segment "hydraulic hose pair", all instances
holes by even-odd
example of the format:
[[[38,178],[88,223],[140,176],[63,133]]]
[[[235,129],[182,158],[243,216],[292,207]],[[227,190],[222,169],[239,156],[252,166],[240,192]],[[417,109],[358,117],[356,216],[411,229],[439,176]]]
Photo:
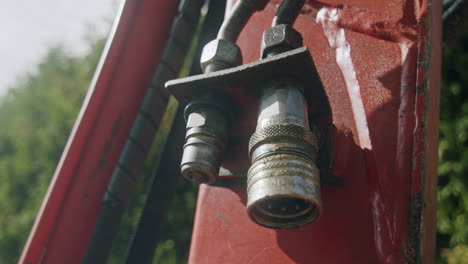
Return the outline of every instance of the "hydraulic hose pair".
[[[305,88],[302,83],[288,76],[280,76],[264,83],[260,91],[257,127],[249,142],[249,156],[252,163],[247,176],[247,210],[251,219],[261,225],[271,228],[295,228],[315,221],[320,214],[321,207],[319,170],[315,164],[318,151],[318,139],[316,133],[310,131],[306,101],[303,94]],[[196,183],[213,183],[216,179],[222,159],[228,135],[229,127],[233,117],[232,107],[226,98],[221,95],[213,93],[191,101],[186,108],[185,113],[187,124],[186,142],[181,167],[183,176]],[[235,42],[242,29],[252,14],[265,8],[268,1],[239,0],[221,27],[217,39],[207,44],[202,52],[201,65],[205,73],[226,69],[240,64],[240,51]],[[305,0],[284,0],[279,7],[271,27],[263,33],[261,58],[267,58],[302,46],[302,36],[291,27],[305,2]]]

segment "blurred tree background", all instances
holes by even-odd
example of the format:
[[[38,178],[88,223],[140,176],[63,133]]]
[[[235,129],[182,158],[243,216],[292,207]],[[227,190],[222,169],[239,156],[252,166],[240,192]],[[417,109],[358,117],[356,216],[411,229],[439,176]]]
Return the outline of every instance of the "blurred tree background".
[[[0,232],[0,263],[15,263],[18,258],[42,201],[73,124],[83,100],[85,92],[91,80],[105,40],[94,38],[88,56],[78,57],[69,56],[64,47],[58,46],[51,48],[38,66],[36,72],[24,76],[18,82],[0,101]]]
[[[58,46],[51,48],[34,73],[26,74],[0,101],[0,259],[0,263],[16,263],[19,257],[76,117],[102,51],[105,40],[97,36],[89,39],[90,48],[88,55],[80,57],[70,55],[64,47]],[[465,175],[468,171],[468,75],[468,34],[466,34],[450,48],[444,48],[443,75],[441,95],[441,121],[440,126],[438,216],[438,263],[468,263],[468,179]],[[171,210],[162,228],[163,232],[155,252],[154,263],[186,263],[196,196],[196,187],[180,178],[176,196],[171,207],[178,210]],[[143,205],[144,196],[136,196],[124,219],[121,231],[114,246],[109,263],[120,263],[124,259],[133,228],[138,223],[139,209]],[[153,148],[162,147],[175,107],[173,103],[165,118],[163,132],[159,134]],[[149,175],[158,154],[154,150],[144,174]],[[147,188],[149,176],[145,176],[139,186],[140,194]]]
[[[102,52],[106,40],[101,37],[89,37],[89,52],[85,57],[73,56],[62,46],[56,46],[50,49],[35,72],[26,75],[0,99],[0,169],[0,263],[13,263],[17,262],[63,150]],[[187,258],[196,196],[196,187],[189,182],[180,179],[176,190],[180,195],[175,196],[170,207],[178,209],[170,211],[164,224],[155,254],[154,263],[185,263]],[[111,254],[109,263],[121,263],[125,257],[127,248],[132,236],[133,228],[137,226],[140,211],[145,199],[144,195],[136,195],[133,200],[129,209],[125,216]],[[172,102],[162,122],[162,126],[153,145],[153,150],[145,167],[145,171],[136,193],[145,193],[149,185],[150,174],[158,155],[156,150],[162,148],[177,105]]]
[[[442,256],[450,263],[468,263],[468,136],[468,37],[466,33],[448,47],[444,48],[443,54],[441,94],[439,153],[439,177],[437,227],[438,234],[437,239],[437,246]]]

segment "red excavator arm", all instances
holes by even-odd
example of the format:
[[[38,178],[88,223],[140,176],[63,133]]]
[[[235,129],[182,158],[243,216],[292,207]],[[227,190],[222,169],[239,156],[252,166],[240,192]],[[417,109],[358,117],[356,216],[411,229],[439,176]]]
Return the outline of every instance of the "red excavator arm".
[[[186,173],[186,177],[199,183],[209,178],[209,183],[200,185],[189,263],[434,263],[437,162],[441,27],[441,1],[396,0],[302,1],[299,16],[290,23],[302,37],[303,47],[267,54],[259,61],[262,32],[270,28],[280,1],[263,1],[240,28],[236,44],[242,53],[243,65],[204,66],[205,74],[169,82],[164,89],[164,82],[176,78],[196,24],[203,1],[186,0],[178,7],[179,1],[126,0],[117,19],[91,86],[19,263],[100,263],[105,261],[119,219],[111,217],[123,211],[132,190],[121,187],[134,185],[171,93],[183,104],[210,105],[217,109],[224,108],[217,102],[197,100],[198,96],[214,93],[229,97],[234,105],[230,129],[222,133],[229,139],[221,151],[225,152],[219,171],[197,179],[200,174]],[[290,166],[284,161],[314,168],[300,175],[311,174],[321,195],[301,196],[293,189],[290,196],[312,204],[321,218],[304,220],[299,226],[271,224],[278,219],[260,220],[255,210],[262,208],[272,215],[271,207],[252,207],[252,178],[264,172],[250,168],[252,162],[263,159],[252,150],[251,134],[262,128],[262,99],[249,92],[285,73],[303,84],[304,111],[306,123],[300,131],[312,131],[318,141],[316,150],[313,140],[298,138],[284,143],[308,141],[315,151],[301,150],[306,154],[297,159],[298,152],[284,154],[274,166]],[[235,0],[227,2],[226,14],[236,14]],[[181,145],[174,132],[168,146]],[[180,126],[182,119],[177,117],[174,130],[186,132]],[[228,36],[219,34],[217,39],[230,40]],[[275,183],[277,190],[285,188],[281,183]],[[196,126],[188,120],[188,131]],[[162,170],[166,177],[174,177],[168,171]],[[232,23],[243,20],[237,14]],[[266,195],[259,200],[267,201],[270,196]],[[296,171],[288,167],[283,171]]]
[[[165,44],[168,38],[172,22],[177,13],[178,1],[126,0],[117,18],[80,113],[56,171],[19,263],[78,263],[84,254],[98,216],[102,200],[111,176],[147,90],[151,85],[152,76],[161,58]],[[168,99],[160,101],[161,116]]]

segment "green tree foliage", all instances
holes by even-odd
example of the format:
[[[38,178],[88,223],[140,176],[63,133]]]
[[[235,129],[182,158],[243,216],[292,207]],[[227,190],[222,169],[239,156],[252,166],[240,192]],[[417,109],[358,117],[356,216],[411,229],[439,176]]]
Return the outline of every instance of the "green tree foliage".
[[[445,250],[442,256],[450,263],[468,263],[468,165],[468,67],[468,34],[466,34],[448,48],[444,48],[442,72],[440,136],[439,147],[439,180],[437,224],[438,232],[438,248],[454,248]]]
[[[42,201],[73,124],[103,47],[103,40],[94,40],[87,56],[80,57],[70,56],[64,48],[59,46],[50,49],[48,53],[37,67],[36,71],[23,77],[1,100],[0,107],[0,237],[0,263],[15,263],[24,245],[39,207]]]
[[[79,110],[105,43],[105,39],[91,36],[89,53],[85,56],[72,56],[61,46],[52,47],[38,66],[36,71],[25,76],[0,101],[0,199],[0,263],[15,263],[18,259],[36,216]],[[162,234],[155,253],[154,263],[185,263],[187,259],[196,194],[196,188],[190,183],[181,179],[177,187],[177,194],[172,201],[171,210],[162,226]],[[115,242],[109,263],[122,263],[134,229],[137,225],[148,188],[151,174],[159,155],[157,151],[163,148],[177,105],[173,101],[166,114],[152,151],[153,152],[146,165],[145,171],[131,206],[123,220],[120,232]]]

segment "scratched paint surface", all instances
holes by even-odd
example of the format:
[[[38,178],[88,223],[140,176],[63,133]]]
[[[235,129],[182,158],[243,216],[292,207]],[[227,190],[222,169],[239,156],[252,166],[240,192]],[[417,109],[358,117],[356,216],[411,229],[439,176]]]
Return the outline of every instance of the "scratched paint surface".
[[[245,211],[245,186],[225,188],[219,187],[201,186],[200,190],[189,263],[421,263],[420,234],[422,204],[420,200],[423,188],[422,182],[427,172],[425,165],[425,151],[428,122],[428,88],[438,89],[438,84],[429,84],[428,72],[437,73],[428,62],[431,56],[431,22],[441,7],[436,5],[432,10],[426,1],[410,0],[377,1],[371,0],[329,1],[321,2],[309,0],[295,26],[303,35],[305,44],[310,49],[330,103],[333,126],[333,174],[344,179],[348,185],[343,188],[323,187],[323,214],[317,223],[294,230],[280,231],[267,229],[256,225],[249,220]],[[266,10],[254,16],[241,35],[238,42],[242,50],[244,63],[257,60],[262,31],[269,27],[277,1],[272,1]]]

